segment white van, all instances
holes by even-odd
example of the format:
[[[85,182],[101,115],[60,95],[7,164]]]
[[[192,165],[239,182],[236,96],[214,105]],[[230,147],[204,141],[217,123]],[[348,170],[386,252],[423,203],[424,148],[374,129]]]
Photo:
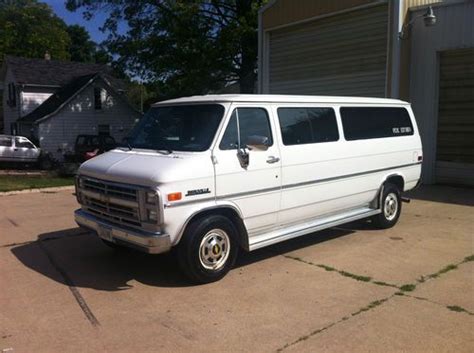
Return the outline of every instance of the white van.
[[[239,249],[249,251],[337,225],[369,217],[378,228],[390,228],[398,221],[401,209],[401,193],[415,187],[421,178],[422,147],[415,119],[409,103],[390,99],[311,96],[261,95],[211,95],[175,99],[155,104],[130,134],[126,146],[113,150],[84,163],[79,170],[76,186],[77,199],[82,207],[74,212],[77,223],[96,232],[105,243],[114,247],[130,247],[150,253],[164,253],[175,247],[181,268],[196,282],[210,282],[222,278],[233,266]]]

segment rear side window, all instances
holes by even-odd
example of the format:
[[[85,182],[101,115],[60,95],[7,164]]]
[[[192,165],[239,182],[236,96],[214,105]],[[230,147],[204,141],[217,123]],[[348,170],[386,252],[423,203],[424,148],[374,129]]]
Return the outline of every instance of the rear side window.
[[[317,143],[329,142],[338,140],[339,136],[335,113],[332,108],[278,108],[278,114],[283,141],[283,145],[293,145]]]
[[[370,139],[412,135],[414,134],[413,127],[408,111],[404,108],[388,107],[345,107],[340,109],[345,139],[349,140]]]
[[[0,135],[0,147],[11,147],[12,145],[12,138],[10,137],[1,137]]]
[[[268,146],[274,145],[273,143],[270,124],[267,112],[264,108],[236,108],[233,112],[226,129],[223,137],[219,146],[220,150],[228,150],[237,149],[238,143],[238,125],[240,128],[240,132],[241,146],[246,146],[249,136],[262,136],[268,138]],[[237,113],[238,111],[239,120],[237,125]]]

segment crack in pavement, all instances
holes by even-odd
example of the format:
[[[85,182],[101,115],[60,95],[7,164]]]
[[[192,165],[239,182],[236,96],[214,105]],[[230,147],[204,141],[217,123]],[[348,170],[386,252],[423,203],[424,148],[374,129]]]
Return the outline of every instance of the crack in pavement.
[[[371,277],[357,275],[322,264],[316,264],[310,261],[305,260],[301,258],[288,255],[280,255],[286,258],[301,262],[315,267],[324,269],[330,272],[335,272],[343,276],[351,278],[361,282],[372,283],[377,285],[393,287],[401,290],[388,297],[375,301],[353,313],[319,329],[313,331],[306,335],[300,337],[294,341],[286,344],[276,351],[280,352],[291,346],[308,339],[322,332],[327,330],[336,325],[362,313],[370,310],[381,305],[396,296],[404,296],[419,300],[427,301],[433,304],[438,305],[452,311],[470,315],[474,315],[473,313],[466,309],[456,305],[444,305],[431,300],[427,298],[406,294],[406,291],[411,291],[415,290],[417,285],[412,284],[400,286],[378,281],[374,281]],[[428,280],[438,278],[443,274],[456,269],[462,264],[469,262],[474,261],[474,254],[467,256],[461,261],[453,265],[449,265],[434,273],[426,276],[422,276],[417,281],[418,285],[424,283]],[[410,289],[404,289],[404,287],[410,287]]]
[[[365,312],[373,309],[383,304],[395,296],[395,293],[393,295],[374,301],[354,312],[349,315],[351,316],[345,316],[340,319],[329,324],[319,329],[313,331],[306,335],[300,337],[294,341],[290,343],[288,343],[281,347],[277,349],[277,352],[281,352],[289,347],[304,341],[316,335],[329,329],[338,324],[348,320],[353,317],[357,316]]]
[[[101,325],[97,319],[88,305],[86,301],[77,288],[72,280],[67,273],[56,261],[49,250],[47,249],[42,240],[38,241],[38,245],[45,254],[49,261],[53,267],[63,278],[64,282],[68,287],[75,299],[81,309],[91,324],[95,327]]]
[[[400,289],[399,287],[393,284],[375,280],[369,276],[364,276],[355,274],[342,270],[340,270],[330,266],[322,264],[317,264],[310,261],[305,260],[301,258],[288,255],[280,255],[286,258],[301,262],[315,267],[321,268],[329,272],[335,272],[345,277],[351,278],[358,281],[370,283],[381,286],[385,286]]]
[[[407,294],[406,293],[402,293],[400,294],[396,294],[399,295],[404,296],[418,300],[422,301],[426,301],[430,303],[444,308],[455,312],[464,313],[469,315],[474,316],[474,313],[468,310],[456,305],[447,305],[437,302],[425,297],[416,296]]]
[[[77,233],[68,235],[48,237],[41,240],[34,240],[16,243],[10,243],[2,245],[0,245],[0,248],[5,248],[18,246],[32,244],[36,242],[45,241],[57,240],[65,238],[72,237],[80,236],[91,233],[88,231],[82,231]]]

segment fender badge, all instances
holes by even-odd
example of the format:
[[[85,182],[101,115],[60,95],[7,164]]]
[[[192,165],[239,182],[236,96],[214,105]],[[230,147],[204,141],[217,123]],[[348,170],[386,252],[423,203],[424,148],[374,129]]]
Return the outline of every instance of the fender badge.
[[[185,196],[195,196],[205,194],[211,193],[210,192],[209,188],[204,188],[202,189],[188,190]]]

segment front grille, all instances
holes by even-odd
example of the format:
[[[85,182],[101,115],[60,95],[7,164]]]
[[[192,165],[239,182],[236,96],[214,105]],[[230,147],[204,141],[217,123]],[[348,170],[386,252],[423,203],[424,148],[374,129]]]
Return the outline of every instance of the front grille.
[[[98,180],[84,179],[83,182],[83,189],[99,193],[104,195],[116,197],[122,199],[137,201],[138,203],[138,191],[135,189],[129,187],[113,184]]]
[[[81,194],[81,203],[86,210],[94,214],[98,217],[118,224],[140,228],[142,227],[140,212],[140,196],[139,189],[128,186],[96,179],[92,179],[83,177],[78,190]]]
[[[134,226],[141,226],[138,207],[132,207],[120,205],[107,201],[102,201],[89,196],[84,196],[84,204],[88,210],[103,218],[108,219],[112,221]]]

